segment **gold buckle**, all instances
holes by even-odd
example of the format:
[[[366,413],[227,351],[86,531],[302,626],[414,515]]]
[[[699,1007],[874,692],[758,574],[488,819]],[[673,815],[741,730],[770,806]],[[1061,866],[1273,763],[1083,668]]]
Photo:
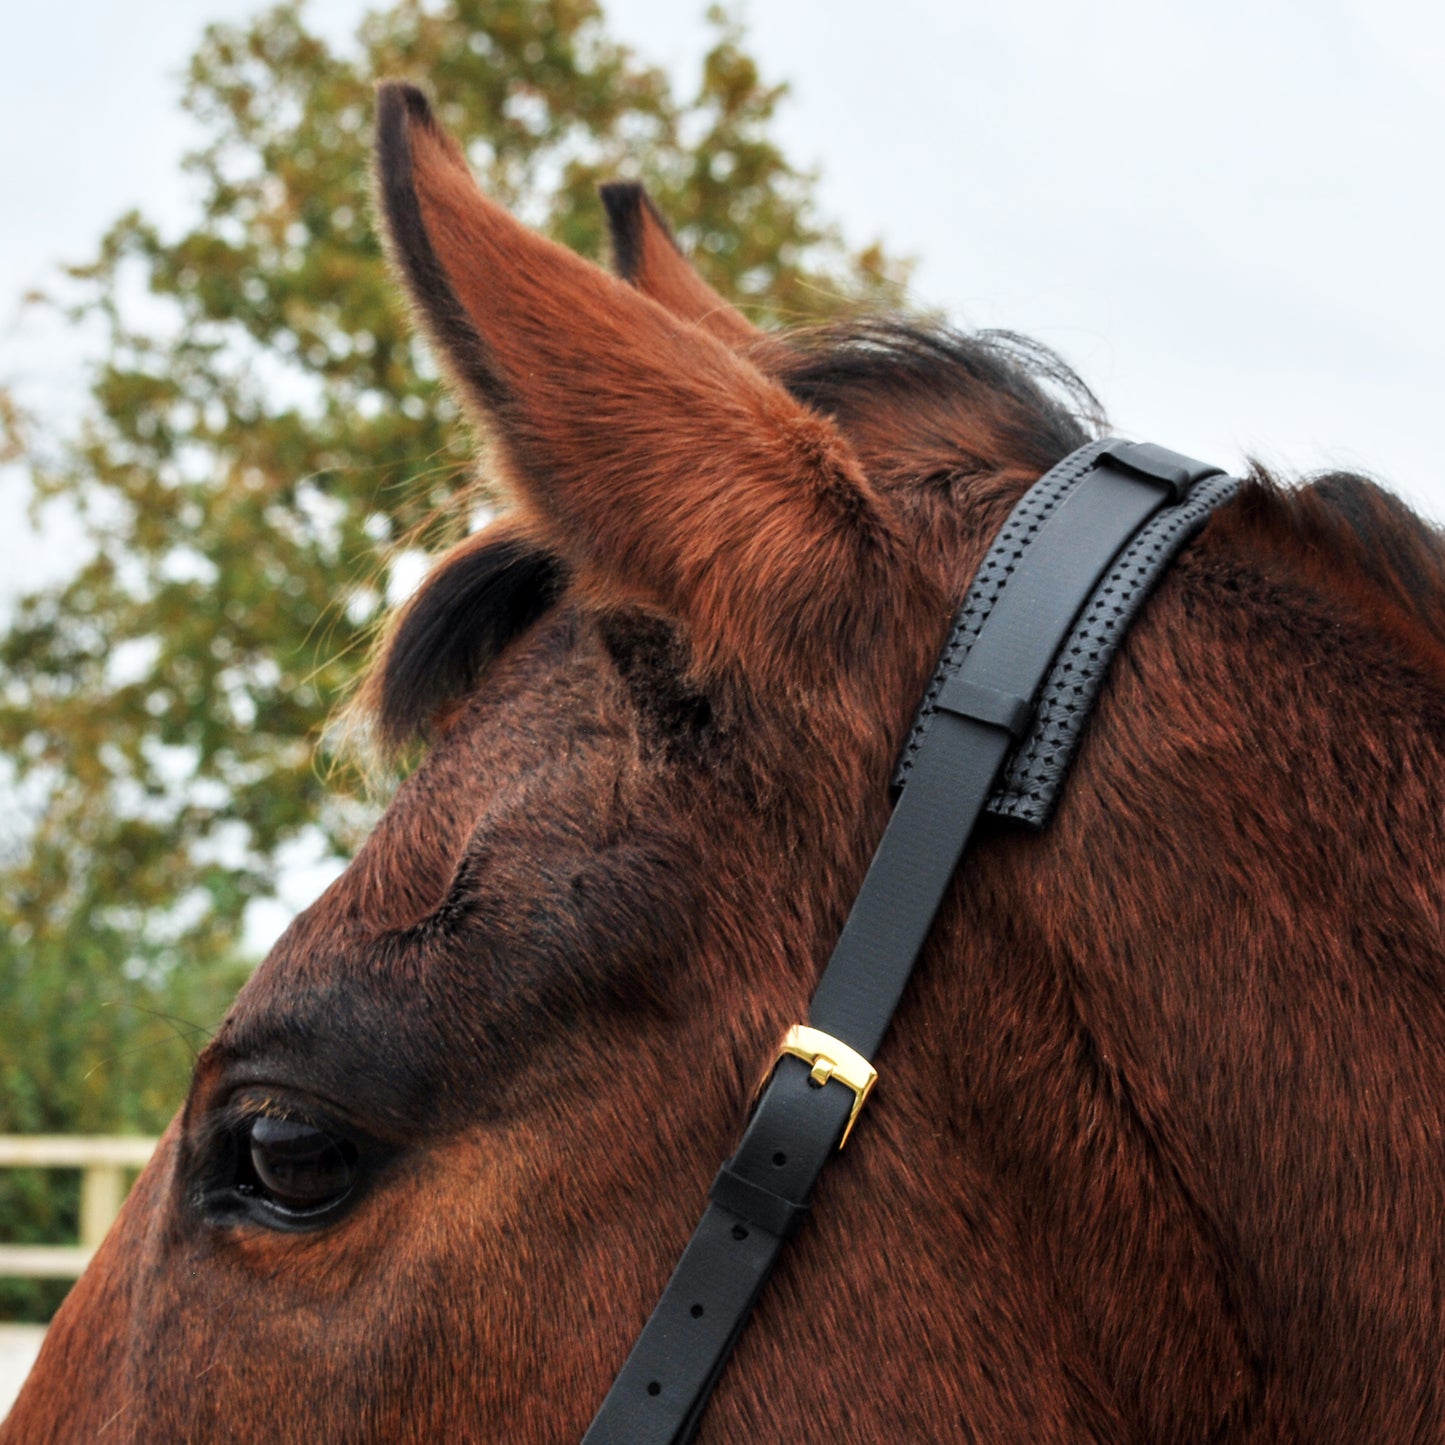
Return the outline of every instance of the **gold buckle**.
[[[854,1092],[854,1103],[838,1146],[840,1150],[844,1147],[862,1108],[878,1077],[876,1069],[860,1054],[839,1040],[819,1030],[804,1025],[794,1025],[789,1030],[780,1048],[779,1056],[792,1055],[811,1065],[810,1082],[820,1088],[832,1080],[844,1084]]]

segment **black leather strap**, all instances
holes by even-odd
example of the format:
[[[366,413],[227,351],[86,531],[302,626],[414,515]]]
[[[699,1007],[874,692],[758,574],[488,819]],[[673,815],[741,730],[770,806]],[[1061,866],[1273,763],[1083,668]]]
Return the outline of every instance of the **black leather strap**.
[[[1161,509],[1124,547],[1098,582],[1053,660],[1018,747],[1014,749],[987,805],[987,812],[1041,829],[1051,816],[1112,657],[1134,619],[1174,557],[1220,505],[1238,490],[1239,480],[1194,463],[1196,481],[1179,502]],[[1106,450],[1117,448],[1128,458],[1131,444],[1107,440],[1084,447],[1049,472],[1016,507],[986,555],[958,615],[899,760],[893,783],[903,786],[939,704],[940,689],[956,674],[998,597],[1041,527]],[[1139,454],[1144,464],[1157,457],[1188,461],[1161,448],[1150,447]]]
[[[1058,652],[1037,699],[1031,727],[1010,758],[987,805],[987,812],[1041,829],[1051,818],[1115,651],[1172,560],[1215,510],[1239,490],[1239,479],[1221,474],[1200,480],[1182,503],[1157,513],[1115,558]]]
[[[1033,487],[1011,517],[1002,575],[983,603],[971,591],[967,646],[957,643],[962,614],[911,741],[905,785],[810,1007],[810,1024],[871,1059],[881,1042],[960,857],[1015,740],[1027,730],[1035,698],[1061,642],[1122,547],[1158,514],[1185,501],[1194,484],[1218,471],[1160,448],[1105,441],[1073,454]],[[854,1093],[841,1082],[813,1083],[808,1062],[788,1055],[780,1059],[733,1156],[717,1174],[708,1208],[585,1438],[584,1445],[682,1445],[693,1438],[704,1406],[785,1241],[804,1218],[816,1180],[834,1152],[854,1105]]]

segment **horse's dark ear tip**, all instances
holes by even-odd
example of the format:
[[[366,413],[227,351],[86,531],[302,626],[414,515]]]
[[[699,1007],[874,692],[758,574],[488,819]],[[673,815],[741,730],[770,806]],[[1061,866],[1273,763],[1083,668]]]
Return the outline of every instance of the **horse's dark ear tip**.
[[[626,281],[632,282],[639,268],[644,220],[644,209],[648,203],[644,187],[636,181],[612,181],[599,185],[599,194],[607,215],[616,271]]]
[[[380,82],[377,87],[377,133],[379,146],[385,151],[392,150],[398,145],[405,146],[408,123],[434,130],[438,127],[428,99],[422,90],[409,82],[389,80]]]
[[[414,217],[413,128],[436,135],[441,133],[427,97],[417,86],[403,81],[384,81],[378,84],[375,141],[375,163],[380,195],[394,242],[401,246],[403,235],[420,224],[419,217]]]
[[[645,193],[641,184],[634,181],[607,181],[598,185],[599,194],[610,218],[615,220],[633,218],[640,209]]]

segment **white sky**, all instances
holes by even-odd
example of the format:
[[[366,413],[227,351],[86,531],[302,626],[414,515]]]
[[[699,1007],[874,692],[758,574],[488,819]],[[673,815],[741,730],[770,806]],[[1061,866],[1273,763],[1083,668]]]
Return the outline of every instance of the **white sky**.
[[[1015,328],[1055,345],[1099,392],[1119,429],[1236,468],[1247,450],[1291,472],[1339,464],[1371,471],[1436,518],[1445,520],[1445,465],[1437,451],[1445,326],[1440,237],[1445,233],[1445,8],[1415,0],[1220,0],[1187,6],[1160,0],[1025,0],[1012,4],[927,0],[753,0],[743,10],[766,76],[794,85],[776,133],[790,158],[822,169],[821,205],[855,244],[879,236],[895,252],[917,256],[916,299],[964,324]],[[11,298],[46,279],[53,260],[85,258],[107,222],[131,204],[174,226],[186,218],[186,184],[176,164],[189,136],[177,106],[180,70],[206,20],[248,15],[254,0],[75,0],[37,7],[5,0],[0,26],[0,380],[45,407],[73,403],[84,383],[84,343],[17,312]],[[611,29],[691,87],[705,39],[703,0],[612,0]],[[20,523],[14,479],[0,486],[0,596],[63,565],[66,539],[39,546]],[[312,0],[312,16],[328,35],[345,38],[364,9],[363,0]]]

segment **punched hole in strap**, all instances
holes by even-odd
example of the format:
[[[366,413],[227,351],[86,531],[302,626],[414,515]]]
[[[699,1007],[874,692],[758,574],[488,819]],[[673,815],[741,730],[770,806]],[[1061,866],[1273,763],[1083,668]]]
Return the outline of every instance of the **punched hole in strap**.
[[[1016,738],[1023,738],[1029,727],[1034,712],[1031,699],[974,682],[959,674],[954,674],[946,680],[935,702],[935,707],[1006,731]]]

